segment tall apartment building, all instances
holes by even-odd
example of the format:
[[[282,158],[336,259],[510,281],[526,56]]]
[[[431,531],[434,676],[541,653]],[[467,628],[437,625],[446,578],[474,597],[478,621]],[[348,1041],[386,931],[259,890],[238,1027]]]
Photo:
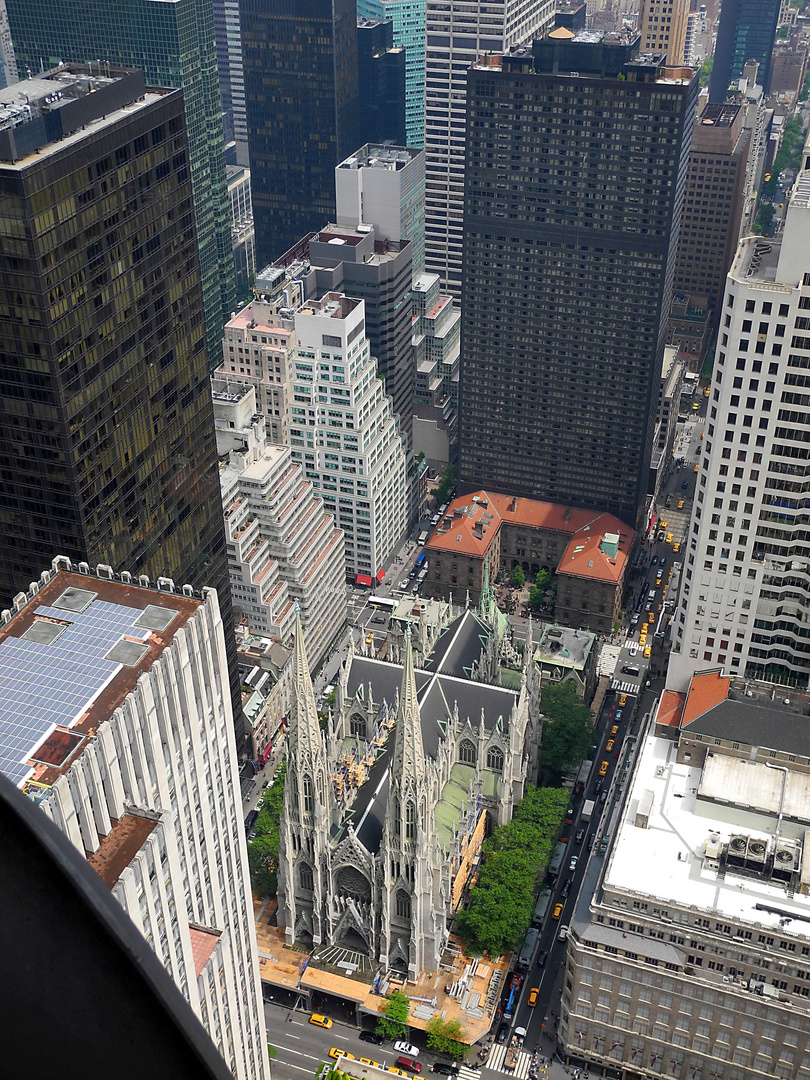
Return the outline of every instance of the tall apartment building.
[[[442,289],[458,300],[461,296],[462,249],[463,234],[467,74],[470,67],[482,54],[507,52],[515,45],[530,40],[554,23],[555,0],[487,0],[475,6],[460,0],[452,0],[448,3],[427,0],[426,109],[425,138],[426,170],[426,266],[428,271],[439,275]]]
[[[266,1039],[222,620],[215,591],[204,588],[202,593],[162,577],[154,584],[100,564],[95,572],[60,555],[0,621],[0,767],[8,778],[40,807],[91,866],[140,931],[198,1017],[237,1080],[269,1079]]]
[[[226,188],[223,135],[211,0],[126,0],[112,5],[105,0],[76,0],[51,6],[35,0],[7,0],[8,15],[19,68],[37,72],[69,60],[98,65],[98,57],[103,63],[143,69],[147,83],[153,86],[182,88],[190,174],[203,299],[209,370],[219,365],[222,327],[235,303],[234,273]]]
[[[810,553],[802,511],[810,426],[805,389],[810,363],[810,265],[810,172],[801,172],[794,189],[781,242],[750,237],[742,240],[728,278],[711,388],[710,404],[688,547],[686,569],[668,674],[668,687],[684,690],[694,672],[708,666],[720,666],[727,672],[800,688],[810,685],[810,666],[806,638],[806,614],[810,596]]]
[[[217,63],[226,145],[232,140],[234,144],[235,163],[244,167],[249,166],[249,159],[240,20],[238,0],[213,0],[214,25]]]
[[[405,49],[406,59],[406,125],[407,143],[409,147],[421,148],[424,144],[425,98],[425,0],[357,0],[357,13],[359,17],[393,22],[393,45]]]
[[[640,14],[641,49],[645,52],[663,53],[667,64],[675,66],[685,63],[685,47],[690,4],[688,0],[642,0]]]
[[[666,67],[661,54],[640,54],[640,35],[631,31],[609,36],[560,28],[552,35],[503,57],[484,57],[468,74],[468,144],[465,182],[459,483],[461,492],[484,487],[551,501],[608,511],[638,530],[644,513],[654,422],[698,81],[692,70]]]
[[[265,298],[255,300],[243,307],[225,326],[223,348],[224,362],[215,375],[227,378],[230,384],[255,387],[257,411],[265,418],[267,435],[273,444],[286,444],[289,440],[290,407],[295,339],[291,308],[294,304],[285,302],[290,298],[282,293],[269,301]],[[284,317],[279,313],[282,309],[288,310]]]
[[[317,666],[345,622],[346,595],[344,537],[310,482],[304,479],[302,466],[293,462],[289,446],[270,446],[265,439],[264,419],[257,414],[255,388],[235,386],[229,379],[212,379],[212,391],[221,459],[220,478],[235,619],[245,622],[252,633],[292,643],[296,603],[299,607],[308,653]]]
[[[381,237],[410,241],[413,279],[423,274],[425,253],[425,153],[411,147],[396,146],[367,143],[338,165],[335,171],[336,205],[336,221],[339,226],[348,225],[355,227],[369,223]]]
[[[295,313],[295,332],[297,341],[290,434],[294,460],[303,464],[305,474],[345,535],[346,573],[371,585],[392,555],[407,529],[408,511],[405,445],[377,372],[365,331],[365,303],[337,293],[327,293],[322,300],[310,300]]]
[[[357,26],[358,76],[359,103],[358,132],[360,138],[373,142],[391,141],[396,145],[404,145],[406,141],[405,106],[405,49],[393,45],[393,21],[358,18]]]
[[[240,15],[250,156],[253,181],[253,201],[258,266],[263,266],[287,251],[320,220],[334,217],[334,167],[358,145],[357,13],[355,0],[306,0],[293,6],[280,0],[240,0]]]
[[[0,189],[6,210],[0,223],[3,304],[8,315],[0,330],[0,458],[5,490],[0,517],[0,594],[3,607],[33,579],[55,549],[72,558],[217,589],[234,661],[224,533],[218,506],[217,456],[206,364],[205,330],[181,92],[146,89],[142,72],[107,69],[102,77],[79,65],[68,66],[0,92],[0,103],[21,122],[0,132]]]
[[[684,63],[692,67],[700,67],[709,54],[711,43],[710,29],[705,5],[701,5],[697,10],[688,15],[686,34],[684,44]]]
[[[742,216],[749,145],[749,132],[744,125],[746,110],[738,104],[707,104],[695,125],[686,180],[686,189],[673,288],[687,296],[705,296],[711,311],[711,324],[717,328],[727,273],[736,252]]]
[[[596,834],[579,898],[570,917],[558,1040],[569,1068],[595,1066],[610,1076],[715,1080],[806,1080],[810,1075],[810,932],[810,880],[808,764],[805,730],[808,699],[784,703],[750,684],[733,686],[715,670],[693,678],[685,694],[663,693],[649,730],[623,744],[619,768]]]
[[[410,443],[412,420],[411,310],[412,267],[409,241],[380,234],[372,224],[352,226],[329,223],[317,233],[310,233],[273,265],[260,272],[256,281],[257,292],[272,301],[300,296],[298,303],[286,303],[287,317],[305,299],[319,298],[330,292],[344,292],[365,302],[365,329],[380,378],[384,381],[384,391],[390,398],[402,432]]]
[[[714,64],[711,76],[709,101],[713,103],[724,103],[730,83],[741,76],[746,63],[754,59],[759,65],[759,82],[767,95],[770,88],[771,55],[773,50],[781,0],[724,0],[721,11],[714,54]]]
[[[412,335],[414,384],[413,399],[413,449],[416,454],[423,453],[431,468],[440,472],[456,458],[458,435],[458,404],[459,392],[461,311],[452,298],[441,293],[438,275],[425,273],[414,281]]]

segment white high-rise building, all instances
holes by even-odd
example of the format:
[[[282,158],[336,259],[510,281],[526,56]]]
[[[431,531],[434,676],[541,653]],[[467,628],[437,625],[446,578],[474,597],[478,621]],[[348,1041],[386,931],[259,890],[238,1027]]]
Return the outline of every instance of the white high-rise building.
[[[668,678],[671,689],[685,690],[694,671],[718,665],[728,673],[805,688],[810,684],[810,544],[805,506],[810,470],[810,172],[802,172],[794,187],[782,240],[747,237],[741,243],[728,278],[720,325],[705,437]]]
[[[269,445],[264,434],[264,417],[257,413],[254,389],[226,379],[213,379],[212,386],[218,449],[221,455],[220,478],[232,599],[236,619],[246,623],[253,633],[292,644],[295,600],[299,604],[308,653],[318,665],[345,621],[346,601],[344,536],[310,482],[304,478],[302,465],[293,461],[291,447]]]
[[[512,46],[542,35],[553,23],[555,0],[497,0],[478,2],[466,0],[427,0],[426,23],[427,38],[425,152],[426,160],[426,269],[439,275],[443,290],[457,299],[461,297],[467,69],[484,54],[507,52]]]
[[[308,300],[295,314],[296,351],[290,430],[293,457],[304,465],[304,472],[345,534],[346,571],[348,576],[366,578],[369,585],[387,563],[407,529],[408,512],[405,446],[365,336],[365,303],[331,291],[320,300]]]
[[[38,804],[89,863],[135,923],[201,1021],[237,1080],[269,1080],[267,1047],[223,629],[216,592],[204,589],[202,596],[161,577],[155,584],[99,565],[94,575],[86,564],[59,557],[27,594],[19,594],[0,620],[0,767],[13,783]]]

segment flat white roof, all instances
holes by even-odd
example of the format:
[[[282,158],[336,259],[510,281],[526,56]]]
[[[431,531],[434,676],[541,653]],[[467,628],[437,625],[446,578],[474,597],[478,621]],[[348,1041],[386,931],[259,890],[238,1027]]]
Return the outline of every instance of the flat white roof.
[[[720,754],[712,754],[707,757],[700,785],[699,795],[703,798],[732,806],[736,805],[743,806],[775,816],[779,813],[784,776],[784,799],[782,810],[785,817],[804,823],[810,823],[810,775],[797,772],[783,773],[782,769],[768,768],[764,762],[753,762]]]
[[[772,840],[776,826],[776,813],[766,815],[736,808],[718,807],[714,817],[712,804],[697,799],[703,769],[676,762],[677,747],[671,740],[648,736],[642,745],[632,788],[620,821],[604,879],[605,887],[734,919],[773,930],[780,929],[780,911],[808,921],[792,921],[780,932],[810,939],[810,896],[789,893],[784,884],[747,874],[738,874],[729,866],[723,875],[703,864],[706,843],[726,844],[732,834],[739,833],[767,842]],[[650,801],[647,792],[653,792],[647,829],[634,824],[640,807],[646,811]],[[802,829],[787,832],[783,826],[783,835],[802,836]],[[777,911],[757,910],[758,903],[774,907]],[[780,773],[774,772],[778,798]]]

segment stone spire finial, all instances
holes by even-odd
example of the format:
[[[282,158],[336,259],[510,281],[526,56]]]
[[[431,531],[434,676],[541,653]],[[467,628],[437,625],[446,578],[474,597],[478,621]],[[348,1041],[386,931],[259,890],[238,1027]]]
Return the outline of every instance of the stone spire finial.
[[[397,780],[403,779],[407,774],[414,779],[425,780],[425,760],[421,729],[421,723],[417,692],[410,626],[406,628],[405,655],[401,688],[398,705],[395,742],[392,766],[392,775]]]
[[[293,689],[294,717],[290,735],[290,750],[299,753],[307,750],[313,753],[323,752],[323,743],[312,682],[308,666],[299,606],[297,599],[295,605],[295,631],[293,661]]]

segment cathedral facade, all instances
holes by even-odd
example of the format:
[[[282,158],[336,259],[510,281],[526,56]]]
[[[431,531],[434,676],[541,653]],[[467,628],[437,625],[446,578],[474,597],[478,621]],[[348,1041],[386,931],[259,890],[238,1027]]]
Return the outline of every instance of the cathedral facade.
[[[412,979],[425,970],[437,971],[452,919],[487,827],[507,822],[527,783],[537,780],[540,740],[539,681],[530,659],[524,664],[519,691],[499,686],[499,657],[508,646],[496,608],[483,597],[478,611],[466,610],[429,639],[421,635],[421,664],[416,666],[409,628],[396,663],[350,653],[337,682],[335,707],[324,732],[320,726],[299,623],[293,662],[294,696],[287,748],[287,769],[279,855],[279,920],[288,940],[310,947],[343,944]]]

